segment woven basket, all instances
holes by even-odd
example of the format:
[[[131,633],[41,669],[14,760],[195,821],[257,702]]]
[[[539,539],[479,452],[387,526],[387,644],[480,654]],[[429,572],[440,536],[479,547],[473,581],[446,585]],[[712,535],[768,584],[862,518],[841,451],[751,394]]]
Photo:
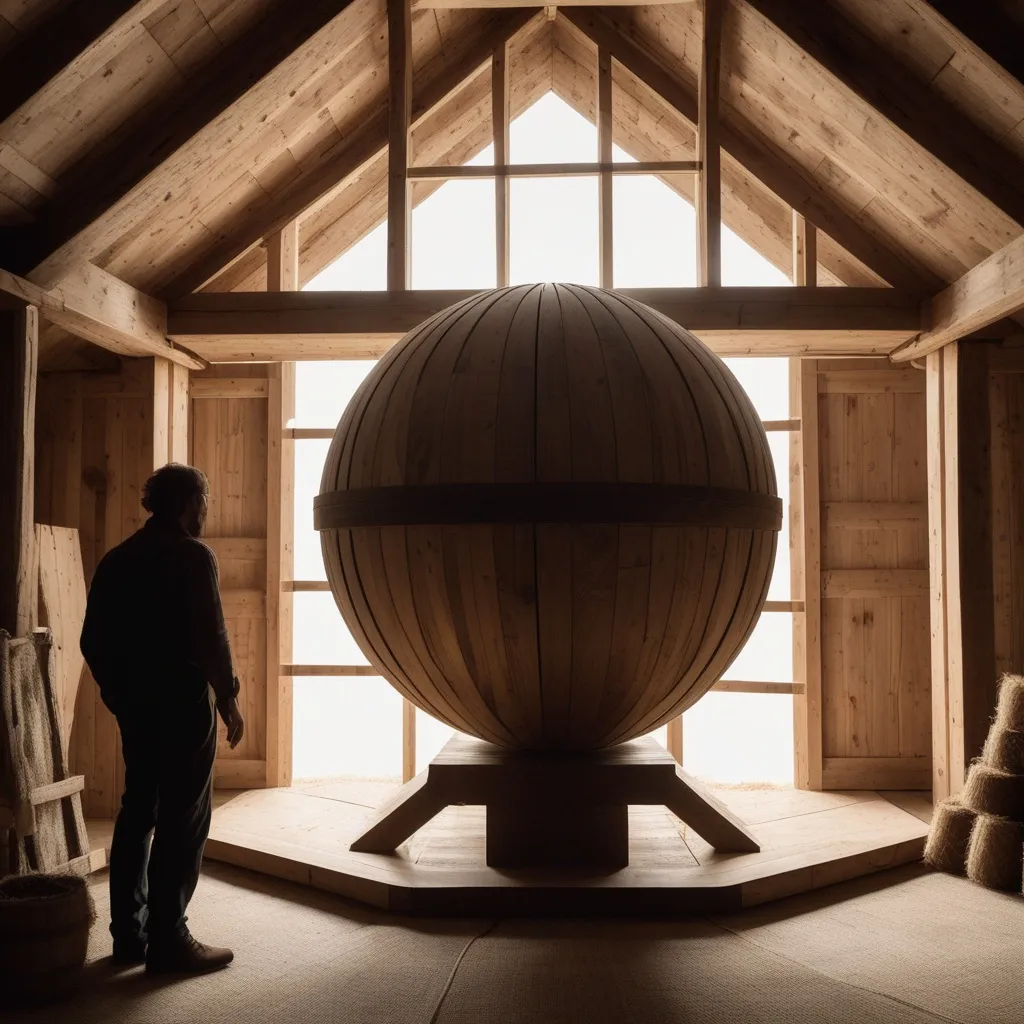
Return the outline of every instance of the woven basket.
[[[0,994],[17,1001],[40,1002],[62,997],[76,987],[85,963],[90,929],[96,915],[85,878],[69,874],[29,874],[0,879]]]

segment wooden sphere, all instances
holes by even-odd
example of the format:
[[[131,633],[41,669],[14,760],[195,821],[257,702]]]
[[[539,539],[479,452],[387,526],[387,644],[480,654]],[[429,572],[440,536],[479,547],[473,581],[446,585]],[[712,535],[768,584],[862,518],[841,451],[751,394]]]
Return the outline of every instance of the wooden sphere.
[[[332,590],[345,621],[370,662],[413,704],[464,732],[507,747],[555,750],[597,749],[646,733],[687,709],[723,675],[756,624],[771,578],[781,511],[767,439],[757,413],[729,369],[693,335],[639,302],[596,288],[546,283],[480,293],[437,314],[412,331],[377,364],[347,407],[332,441],[314,511]]]

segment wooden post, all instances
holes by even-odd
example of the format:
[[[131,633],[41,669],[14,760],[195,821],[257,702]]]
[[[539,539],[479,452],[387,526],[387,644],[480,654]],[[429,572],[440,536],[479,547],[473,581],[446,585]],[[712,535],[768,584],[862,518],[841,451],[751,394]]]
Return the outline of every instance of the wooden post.
[[[389,102],[387,287],[389,291],[403,291],[409,288],[411,275],[410,231],[411,214],[408,181],[412,88],[412,57],[410,0],[387,0],[388,33]]]
[[[389,52],[389,130],[388,249],[387,281],[388,291],[405,291],[411,285],[411,256],[410,233],[411,210],[408,177],[412,93],[412,56],[410,0],[387,0]],[[403,697],[402,736],[403,764],[403,781],[409,781],[415,774],[415,707]],[[502,68],[503,108],[507,105],[507,69]],[[506,64],[503,54],[498,64]],[[497,163],[497,136],[495,159]]]
[[[293,684],[291,675],[282,674],[282,666],[292,662],[293,596],[283,590],[282,582],[294,577],[294,440],[285,434],[292,424],[295,410],[295,362],[277,362],[269,368],[268,421],[268,488],[266,568],[267,662],[267,685],[266,784],[270,787],[290,786],[292,779]],[[291,291],[299,289],[299,235],[297,222],[293,221],[267,240],[267,291]]]
[[[597,99],[598,161],[603,164],[610,164],[613,158],[612,143],[612,80],[611,55],[604,47],[598,49],[598,95]],[[600,241],[599,271],[601,288],[613,289],[613,177],[610,171],[602,171],[599,180],[599,225]]]
[[[407,699],[403,697],[402,708],[402,741],[403,763],[402,773],[403,783],[408,782],[416,776],[416,707]]]
[[[698,177],[696,206],[698,244],[697,281],[699,286],[717,287],[721,285],[721,188],[719,108],[722,19],[722,0],[702,0],[703,32],[701,59],[698,71],[698,113],[697,136],[698,160],[702,163]]]
[[[667,723],[667,740],[666,745],[668,751],[679,765],[682,766],[683,760],[683,716],[679,715]]]
[[[510,142],[509,73],[506,42],[494,50],[492,57],[492,117],[494,152],[493,162],[496,167],[503,168],[509,164]],[[495,230],[496,252],[496,284],[499,288],[508,286],[510,279],[510,195],[508,174],[498,172],[495,176]]]
[[[807,221],[804,216],[794,209],[792,215],[793,270],[792,279],[795,286],[817,287],[817,245],[815,225]]]
[[[823,754],[822,739],[821,570],[820,539],[820,489],[819,480],[817,364],[815,360],[794,358],[790,360],[790,416],[800,419],[800,430],[790,434],[790,529],[792,597],[803,602],[803,611],[795,613],[793,643],[795,681],[804,683],[804,693],[794,695],[794,782],[799,789],[822,790]]]
[[[928,464],[928,510],[931,620],[933,801],[959,794],[971,761],[981,753],[996,703],[996,664],[994,631],[991,444],[989,401],[988,346],[980,342],[953,343],[926,356],[926,389]]]
[[[37,577],[34,517],[35,410],[38,358],[38,316],[35,306],[0,310],[0,627],[15,637],[27,637],[34,625],[37,605]]]

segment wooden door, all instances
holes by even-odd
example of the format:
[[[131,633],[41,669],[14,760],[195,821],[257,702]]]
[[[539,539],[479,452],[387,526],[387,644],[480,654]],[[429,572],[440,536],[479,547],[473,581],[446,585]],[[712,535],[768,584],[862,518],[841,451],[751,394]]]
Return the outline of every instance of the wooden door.
[[[805,596],[805,612],[796,618],[795,667],[806,691],[795,698],[796,785],[813,789],[930,789],[931,781],[930,640],[924,373],[914,368],[892,366],[886,359],[866,360],[794,360],[792,396],[802,424],[792,450],[795,596]]]
[[[232,752],[221,739],[215,770],[215,785],[220,788],[244,788],[289,784],[291,751],[290,696],[280,672],[281,615],[287,611],[280,599],[283,551],[291,545],[287,519],[281,524],[282,477],[280,413],[282,382],[279,364],[218,365],[193,377],[191,385],[191,430],[192,461],[209,477],[211,498],[205,539],[217,555],[220,571],[221,595],[240,687],[239,701],[246,726],[242,743]],[[278,425],[271,437],[271,419]]]

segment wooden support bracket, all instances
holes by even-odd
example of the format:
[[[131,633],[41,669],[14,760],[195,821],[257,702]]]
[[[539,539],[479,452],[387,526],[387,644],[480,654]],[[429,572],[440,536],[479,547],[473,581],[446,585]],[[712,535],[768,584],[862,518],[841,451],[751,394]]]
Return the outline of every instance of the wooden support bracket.
[[[502,867],[571,866],[578,863],[615,870],[628,864],[628,828],[625,808],[631,805],[664,805],[720,853],[756,853],[761,848],[741,821],[679,768],[673,757],[647,736],[606,750],[576,754],[518,752],[466,737],[454,737],[424,771],[407,783],[349,848],[356,853],[390,853],[449,804],[486,805],[488,817],[487,864]],[[566,856],[567,831],[555,827],[560,819],[574,822],[574,829],[589,837],[585,847],[574,843]]]

